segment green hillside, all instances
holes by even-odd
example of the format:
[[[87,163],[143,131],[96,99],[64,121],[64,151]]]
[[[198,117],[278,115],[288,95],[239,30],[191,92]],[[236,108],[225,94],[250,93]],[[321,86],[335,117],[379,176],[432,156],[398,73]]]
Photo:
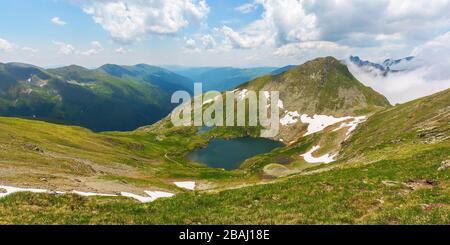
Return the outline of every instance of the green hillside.
[[[338,60],[333,57],[325,57],[309,61],[299,66],[293,67],[279,74],[263,76],[240,86],[239,89],[246,89],[258,91],[280,91],[280,97],[283,101],[287,110],[297,110],[303,113],[314,114],[312,113],[332,115],[345,114],[352,115],[365,113],[378,107],[386,107],[391,106],[384,96],[365,86],[352,75],[348,70],[347,66],[343,64]]]
[[[93,70],[74,65],[66,67],[45,70],[31,65],[12,63],[0,64],[0,115],[39,119],[51,122],[82,126],[95,131],[130,130],[156,122],[167,115],[175,107],[170,102],[170,97],[174,91],[187,89],[193,83],[188,79],[160,68],[143,65],[122,68],[130,72],[127,76],[118,73],[106,66]]]

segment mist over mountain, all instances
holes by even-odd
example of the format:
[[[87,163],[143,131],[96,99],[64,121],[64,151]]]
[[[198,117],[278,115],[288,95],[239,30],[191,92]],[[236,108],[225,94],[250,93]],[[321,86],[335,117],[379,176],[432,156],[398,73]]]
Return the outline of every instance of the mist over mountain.
[[[450,33],[446,33],[424,44],[417,47],[412,50],[411,55],[405,58],[395,59],[391,58],[379,63],[369,61],[353,56],[345,61],[353,75],[360,81],[386,96],[392,104],[403,103],[450,88],[450,68],[450,37]]]
[[[418,64],[414,65],[414,56],[411,56],[399,59],[387,59],[381,63],[378,63],[360,59],[360,57],[356,56],[350,56],[349,61],[351,62],[362,70],[375,76],[386,76],[392,73],[407,72],[416,69]]]

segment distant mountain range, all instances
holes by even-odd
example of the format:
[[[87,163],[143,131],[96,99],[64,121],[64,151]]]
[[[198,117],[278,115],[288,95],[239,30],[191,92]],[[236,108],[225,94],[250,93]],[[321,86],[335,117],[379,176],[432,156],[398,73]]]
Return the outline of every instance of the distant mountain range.
[[[171,94],[178,90],[192,91],[190,79],[161,68],[142,64],[133,66],[105,65],[97,69],[89,69],[74,65],[53,69],[44,69],[33,65],[17,63],[0,64],[0,115],[39,119],[47,121],[82,126],[95,131],[124,130],[132,130],[138,127],[156,122],[166,115],[173,109],[174,105],[170,103]]]
[[[349,61],[357,66],[361,68],[365,71],[370,73],[374,73],[376,75],[380,75],[385,76],[391,73],[396,73],[411,70],[415,68],[412,63],[415,57],[411,56],[400,59],[387,59],[381,63],[377,63],[366,60],[362,60],[359,56],[350,56]]]
[[[172,71],[160,67],[141,64],[130,66],[107,64],[95,69],[88,69],[80,66],[74,65],[59,68],[47,69],[28,64],[18,63],[0,63],[0,116],[10,116],[39,119],[51,122],[82,126],[95,131],[115,131],[132,130],[142,126],[151,124],[168,115],[175,105],[170,102],[171,96],[175,91],[182,90],[187,91],[192,94],[194,82],[203,82],[203,91],[217,90],[222,91],[234,88],[247,81],[262,75],[271,73],[278,68],[267,67],[243,69],[230,67],[216,68],[179,68]]]
[[[201,82],[203,86],[203,91],[212,91],[210,90],[224,91],[235,88],[243,83],[258,77],[266,74],[270,74],[279,68],[273,67],[267,67],[245,68],[223,67],[197,67],[193,68],[185,67],[165,67],[170,70],[188,78],[196,82]]]

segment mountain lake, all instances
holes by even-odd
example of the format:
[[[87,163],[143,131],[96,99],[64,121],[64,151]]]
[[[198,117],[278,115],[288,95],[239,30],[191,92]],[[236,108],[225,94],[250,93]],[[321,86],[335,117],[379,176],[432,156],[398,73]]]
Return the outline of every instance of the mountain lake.
[[[188,159],[192,161],[202,163],[213,168],[221,168],[228,170],[237,169],[245,160],[257,155],[270,152],[274,149],[283,146],[281,142],[263,138],[241,137],[243,138],[228,139],[213,139],[208,143],[207,147],[195,150],[188,155]]]

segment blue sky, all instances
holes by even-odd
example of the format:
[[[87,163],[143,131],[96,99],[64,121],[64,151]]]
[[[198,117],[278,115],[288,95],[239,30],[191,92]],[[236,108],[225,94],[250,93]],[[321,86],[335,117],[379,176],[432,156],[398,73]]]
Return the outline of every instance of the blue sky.
[[[0,5],[0,62],[25,62],[47,67],[76,64],[94,68],[106,63],[129,64],[139,63],[196,66],[281,66],[289,64],[299,64],[316,57],[329,55],[344,58],[352,54],[376,61],[391,57],[397,58],[409,55],[419,48],[450,32],[450,3],[446,0],[417,1],[401,0],[382,0],[372,1],[350,0],[346,1],[326,0],[321,1],[307,0],[205,0],[26,0],[1,0]]]

